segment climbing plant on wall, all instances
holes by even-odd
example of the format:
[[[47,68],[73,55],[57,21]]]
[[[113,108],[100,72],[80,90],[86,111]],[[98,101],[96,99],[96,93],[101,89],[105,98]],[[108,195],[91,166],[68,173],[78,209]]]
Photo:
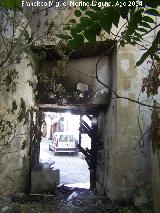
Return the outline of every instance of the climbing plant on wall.
[[[21,96],[18,101],[18,98],[13,98],[17,88],[17,84],[19,79],[19,75],[15,67],[15,63],[19,64],[21,60],[21,55],[23,48],[24,44],[21,39],[22,35],[19,38],[19,40],[15,41],[15,32],[19,25],[20,20],[17,16],[17,10],[18,4],[14,0],[10,6],[9,5],[10,1],[1,1],[0,6],[4,3],[8,7],[13,10],[12,11],[5,8],[0,7],[0,54],[1,55],[0,60],[0,93],[1,99],[0,122],[0,139],[1,143],[0,146],[0,153],[5,153],[5,148],[15,139],[21,142],[21,149],[24,149],[26,143],[23,136],[17,132],[19,125],[26,125],[28,121],[29,117],[29,112],[27,108],[24,100]]]
[[[149,0],[137,1],[117,1],[113,0],[109,1],[101,1],[95,0],[93,6],[93,1],[88,0],[83,0],[82,2],[88,5],[83,4],[78,8],[74,9],[75,18],[70,19],[70,21],[64,24],[63,33],[58,33],[57,37],[61,38],[65,44],[71,48],[72,50],[84,45],[86,41],[94,44],[97,41],[103,41],[107,40],[109,34],[115,40],[117,45],[124,46],[127,44],[136,45],[144,49],[144,53],[136,65],[139,66],[150,57],[152,61],[152,66],[147,77],[143,80],[142,92],[147,91],[148,96],[157,94],[159,86],[159,43],[160,35],[158,17],[159,19],[159,12],[158,8],[159,4],[158,0],[153,1]],[[26,31],[29,21],[26,25],[23,29],[18,39],[12,39],[12,41],[5,40],[3,36],[3,29],[7,26],[4,21],[0,28],[2,44],[5,50],[2,54],[2,60],[0,63],[0,67],[3,72],[3,78],[1,86],[5,87],[7,86],[6,92],[12,92],[8,90],[15,90],[16,86],[15,82],[17,77],[16,75],[16,71],[7,71],[14,73],[14,75],[8,74],[3,70],[7,69],[7,64],[12,64],[14,60],[20,60],[18,51],[15,55],[15,51],[19,50],[20,53],[25,47],[29,47],[27,43],[21,48],[15,48],[17,44],[21,46],[22,37],[25,37],[25,42],[32,42],[32,40]],[[6,11],[9,9],[13,11],[21,11],[21,0],[1,0],[0,5],[3,9],[5,15],[6,13],[9,18],[8,22],[12,20],[12,23],[17,24],[14,20],[16,14],[15,12],[9,13]],[[154,31],[154,37],[149,47],[144,46],[143,41],[148,34]],[[121,97],[111,88],[106,85],[105,86],[112,91],[117,98],[122,98],[127,99],[126,97]],[[55,33],[54,28],[49,27],[47,32]],[[138,100],[128,99],[130,100],[138,104],[143,104]],[[33,18],[37,11],[33,11],[30,20]],[[112,28],[117,28],[117,32],[115,35]],[[97,74],[96,76],[97,80],[99,81]],[[145,104],[146,107],[151,105]],[[120,24],[122,20],[124,24]]]
[[[19,73],[16,68],[16,64],[20,64],[22,60],[22,56],[25,52],[25,60],[30,62],[26,65],[32,67],[32,62],[28,56],[30,54],[31,48],[37,40],[43,45],[43,41],[46,35],[41,34],[36,38],[33,39],[33,34],[29,34],[28,27],[35,15],[44,11],[47,11],[47,8],[39,8],[39,10],[33,8],[31,16],[27,20],[24,14],[21,6],[23,1],[19,0],[1,0],[0,3],[0,61],[0,96],[2,97],[1,101],[0,120],[0,142],[1,140],[0,148],[1,146],[0,152],[5,151],[5,147],[9,144],[15,139],[20,140],[22,151],[26,146],[26,141],[20,139],[24,139],[23,135],[18,133],[18,127],[27,124],[29,120],[29,113],[35,109],[28,109],[25,102],[23,98],[17,95],[17,88],[19,84]],[[47,28],[47,37],[49,40],[52,29],[54,27],[54,23],[52,20],[51,23],[45,22],[44,24]],[[33,87],[34,94],[36,94],[37,87],[36,83],[34,79],[30,79],[25,83]],[[40,28],[41,23],[37,23],[36,30]],[[25,132],[24,134],[28,134],[30,132]],[[43,79],[43,85],[45,80]],[[37,140],[40,141],[40,139]]]
[[[28,27],[34,15],[40,11],[37,11],[31,15],[31,19],[27,20],[22,12],[21,3],[23,3],[19,0],[1,0],[0,3],[0,56],[0,95],[1,99],[0,118],[0,154],[6,152],[5,148],[16,139],[16,140],[20,142],[22,151],[26,146],[27,144],[23,136],[29,134],[29,130],[27,128],[27,132],[21,131],[23,132],[19,133],[19,127],[24,126],[23,130],[26,130],[25,126],[29,121],[29,113],[33,110],[28,108],[27,107],[25,101],[23,97],[17,95],[17,88],[20,82],[19,75],[20,74],[17,70],[16,65],[21,63],[23,56],[28,62],[27,67],[32,66],[32,62],[28,56],[29,55],[30,47],[32,46],[33,42],[32,36],[28,34]],[[26,84],[30,84],[27,81]]]
[[[61,38],[71,49],[76,49],[83,46],[86,42],[95,43],[98,41],[105,41],[110,37],[116,41],[115,45],[121,46],[123,47],[127,44],[138,47],[143,49],[143,53],[140,59],[137,61],[136,66],[139,66],[144,63],[149,57],[151,62],[151,67],[148,71],[148,76],[143,79],[141,91],[147,93],[148,98],[158,94],[158,90],[160,85],[160,79],[159,81],[160,73],[160,59],[159,55],[160,51],[160,33],[159,26],[160,28],[159,19],[160,21],[159,5],[160,5],[158,0],[153,1],[149,0],[137,1],[118,1],[114,0],[108,1],[99,1],[83,0],[81,5],[75,9],[74,14],[75,17],[70,20],[67,25],[64,26],[62,33],[57,34],[57,37]],[[145,105],[138,100],[129,99],[125,97],[121,97],[110,87],[99,80],[97,73],[96,72],[95,77],[99,83],[101,83],[109,89],[113,94],[117,98],[122,98],[127,99],[136,103],[144,106]],[[159,127],[154,131],[152,127],[151,135],[151,139],[154,139],[155,143],[152,143],[155,145],[159,138],[155,139],[157,134],[153,135],[153,133],[159,131]],[[155,121],[155,114],[157,114],[153,112],[159,108],[159,104],[155,104],[157,105],[152,105],[153,110],[152,121],[152,125],[154,122],[153,117]],[[152,40],[148,41],[147,36],[152,35]],[[144,45],[147,41],[148,45]]]
[[[89,0],[82,0],[83,4],[79,8],[74,11],[75,19],[70,19],[70,23],[64,27],[63,33],[56,35],[60,38],[67,41],[68,46],[74,49],[84,44],[86,39],[89,42],[93,43],[100,39],[105,41],[107,38],[107,34],[115,35],[112,32],[113,27],[117,27],[119,31],[116,34],[114,39],[117,39],[121,46],[125,46],[126,44],[137,45],[141,45],[146,35],[153,31],[160,26],[160,25],[157,19],[160,15],[158,7],[159,3],[159,0],[151,1],[147,0],[139,1],[118,1],[114,0],[108,1],[98,1],[98,0],[94,2]],[[145,61],[148,56],[157,60],[159,60],[158,52],[159,50],[160,30],[155,31],[155,36],[150,47],[145,52],[141,58],[137,63],[137,66],[141,65]],[[124,24],[120,24],[123,20]],[[121,25],[123,26],[120,28]]]

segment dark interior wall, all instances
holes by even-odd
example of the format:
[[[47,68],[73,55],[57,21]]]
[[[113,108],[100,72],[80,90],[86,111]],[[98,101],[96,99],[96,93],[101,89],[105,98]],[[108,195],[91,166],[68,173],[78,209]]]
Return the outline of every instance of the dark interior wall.
[[[113,161],[112,161],[116,153],[115,150],[114,143],[116,139],[117,130],[116,121],[117,110],[116,109],[117,103],[116,98],[112,100],[113,94],[109,92],[110,95],[108,97],[109,101],[109,105],[102,111],[99,113],[98,122],[98,141],[99,143],[97,151],[97,178],[96,182],[97,190],[102,193],[105,193],[109,198],[109,191],[113,189],[112,182],[113,175],[112,174]],[[117,57],[116,48],[108,58],[109,70],[111,74],[109,77],[110,84],[108,85],[116,91],[117,75],[117,69],[116,65],[117,61]]]
[[[105,144],[105,134],[106,118],[106,114],[103,110],[103,112],[100,112],[98,118],[98,138],[97,155],[97,162],[96,179],[96,187],[98,191],[102,194],[106,193],[105,192],[104,185],[104,179],[105,172],[104,174],[105,168],[105,148],[104,150]]]
[[[69,63],[67,64],[65,72],[60,73],[60,79],[58,76],[58,81],[55,77],[56,84],[62,84],[68,94],[75,92],[78,89],[82,94],[80,95],[80,99],[82,99],[80,103],[87,104],[107,104],[107,99],[109,91],[102,84],[97,81],[96,76],[96,65],[98,60],[100,56],[95,56],[97,57],[91,57],[76,59],[70,59]],[[105,84],[110,85],[110,76],[111,74],[108,60],[108,56],[103,56],[99,62],[97,68],[98,78]],[[49,77],[54,78],[51,73],[55,73],[56,67],[56,63],[54,62],[47,62],[43,61],[45,62],[41,62],[38,72],[47,74]],[[52,91],[49,91],[50,95],[52,96]],[[71,104],[70,102],[66,100],[67,104]],[[40,92],[40,96],[41,94],[43,92]],[[47,92],[46,95],[48,94]]]
[[[112,199],[112,193],[114,194],[115,191],[114,186],[114,159],[116,155],[116,150],[117,130],[117,99],[115,99],[115,97],[113,93],[111,93],[110,99],[110,103],[105,112],[106,117],[105,118],[105,126],[104,149],[104,185],[105,193],[108,198]],[[111,88],[117,91],[117,51],[116,46],[115,48],[110,56],[109,61],[111,69],[112,74],[111,79]]]

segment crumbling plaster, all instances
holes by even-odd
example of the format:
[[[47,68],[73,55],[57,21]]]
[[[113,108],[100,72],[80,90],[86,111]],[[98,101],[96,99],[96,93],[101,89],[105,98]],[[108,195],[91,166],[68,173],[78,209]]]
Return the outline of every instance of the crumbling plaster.
[[[89,90],[92,97],[92,98],[88,100],[87,104],[106,104],[107,102],[106,100],[109,93],[108,89],[98,82],[97,81],[95,77],[96,75],[96,64],[99,58],[100,57],[94,57],[82,58],[69,60],[69,61],[64,72],[64,74],[62,73],[64,80],[64,87],[69,89],[72,90],[78,89],[78,84],[85,84],[88,88],[85,90]],[[104,56],[101,60],[98,65],[97,71],[99,79],[105,84],[110,85],[111,72],[110,71],[110,65],[108,62],[108,56]],[[54,72],[55,68],[55,63],[49,62],[43,62],[37,71],[37,72],[46,73],[50,74],[48,73]]]
[[[1,172],[0,179],[0,193],[5,194],[9,194],[18,191],[26,191],[27,189],[29,165],[28,147],[30,138],[29,134],[30,130],[29,124],[25,125],[24,126],[23,123],[18,125],[15,139],[3,150],[1,154],[0,153],[1,161],[0,168]],[[19,74],[19,78],[17,81],[17,89],[15,94],[14,95],[10,94],[9,97],[1,97],[3,100],[2,105],[10,105],[12,100],[16,100],[19,104],[21,98],[23,98],[26,104],[26,107],[30,108],[33,104],[33,96],[32,89],[27,82],[27,81],[32,79],[33,75],[33,71],[31,66],[28,67],[27,64],[29,64],[29,60],[27,58],[26,60],[26,55],[22,55],[21,63],[16,65],[15,67]],[[27,145],[25,149],[21,150],[23,140],[27,140]],[[14,119],[14,114],[11,118],[10,116],[9,119]],[[3,111],[4,115],[8,113]],[[2,154],[2,153],[6,153],[7,154]],[[7,111],[7,106],[6,109]]]
[[[102,144],[101,145],[102,149],[98,150],[99,157],[103,162],[98,161],[97,174],[97,187],[99,190],[104,189],[104,193],[112,200],[132,201],[139,204],[143,204],[150,200],[151,190],[151,167],[150,144],[146,135],[144,146],[141,147],[138,141],[140,136],[137,120],[139,108],[135,103],[122,99],[113,99],[105,111],[100,113],[99,120],[99,132]],[[112,77],[110,80],[114,89],[118,92],[119,95],[134,99],[137,99],[141,88],[141,79],[144,75],[144,72],[140,72],[144,69],[144,65],[138,68],[135,67],[135,63],[141,52],[135,47],[127,46],[124,48],[120,48],[117,53],[114,51],[111,62],[111,70]],[[6,168],[2,169],[2,174],[0,180],[4,187],[0,189],[2,192],[6,192],[20,190],[24,184],[19,184],[20,177],[26,178],[20,175],[23,167],[21,157],[26,156],[27,160],[27,150],[24,150],[15,155],[7,155],[5,161]],[[28,62],[24,62],[19,65],[22,75],[21,83],[22,87],[17,90],[19,95],[22,95],[30,105],[32,102],[32,90],[27,86],[24,88],[27,78],[25,78],[28,69],[26,65]],[[141,107],[140,121],[144,132],[150,123],[149,117],[150,113],[149,109],[145,107]],[[43,13],[39,14],[34,20],[34,23],[30,23],[33,31],[38,22],[39,18],[42,22],[48,19],[53,19],[55,15],[51,9],[48,16]],[[4,180],[6,173],[13,176],[16,182],[16,184],[9,180],[8,181]],[[16,167],[19,178],[14,176],[13,165]],[[145,95],[141,95],[141,101],[146,101],[147,99]],[[32,70],[30,67],[30,71],[32,74]],[[149,66],[146,63],[145,66]],[[40,30],[45,30],[41,28]]]
[[[105,146],[105,181],[106,193],[108,197],[114,200],[129,201],[135,202],[138,198],[140,203],[144,195],[145,198],[141,204],[148,203],[150,199],[151,191],[151,170],[150,147],[147,137],[144,138],[145,142],[143,147],[139,141],[141,135],[138,126],[138,115],[139,107],[135,103],[122,99],[113,100],[106,112],[106,138],[104,148]],[[141,81],[139,77],[140,68],[136,69],[135,65],[136,59],[136,48],[128,46],[124,48],[120,48],[117,54],[117,67],[115,64],[112,73],[114,73],[113,82],[113,88],[117,89],[118,95],[134,99],[137,100],[141,86]],[[149,126],[150,122],[146,113],[146,109],[142,110],[145,107],[141,107],[140,122],[144,131]],[[140,100],[144,102],[144,98]],[[147,112],[151,112],[148,108]]]
[[[106,120],[102,119],[100,114],[99,123],[104,128],[100,128],[100,135],[104,134],[102,138],[104,151],[99,155],[99,159],[105,159],[103,163],[98,162],[97,173],[97,187],[103,188],[108,197],[113,200],[132,201],[139,204],[143,204],[149,202],[151,193],[151,167],[150,144],[146,135],[145,142],[143,147],[140,146],[139,139],[141,137],[137,120],[139,109],[138,105],[122,98],[123,99],[113,99],[107,108],[104,113]],[[136,68],[135,65],[137,59],[142,53],[135,47],[127,45],[123,48],[119,48],[116,54],[116,50],[114,50],[110,59],[109,74],[111,74],[111,79],[108,75],[109,83],[121,97],[122,96],[133,99],[137,99],[142,85],[142,78],[145,74],[143,66]],[[150,123],[149,117],[150,113],[149,109],[145,107],[141,107],[140,122],[144,131],[146,130]],[[141,95],[141,101],[146,101],[147,99],[145,95]],[[61,20],[65,19],[67,13],[66,10],[62,17],[61,15]],[[71,71],[72,79],[78,75]],[[60,19],[55,20],[58,26]],[[42,23],[46,18],[46,17],[40,19]],[[115,34],[119,29],[114,28]],[[52,13],[52,18],[56,16]],[[72,14],[68,17],[72,18]],[[50,14],[48,19],[51,19]]]
[[[30,134],[29,136],[30,128],[29,123],[24,126],[21,122],[17,127],[15,136],[11,143],[6,145],[4,149],[0,153],[0,194],[7,195],[17,192],[24,192],[28,189],[29,167],[29,155],[28,157]],[[30,64],[29,56],[25,53],[20,54],[20,62],[16,64],[12,64],[11,69],[15,69],[18,73],[18,79],[16,79],[17,84],[16,85],[16,92],[12,94],[5,91],[1,94],[0,101],[1,105],[0,110],[0,115],[11,121],[18,118],[14,117],[17,115],[11,113],[11,111],[9,115],[7,110],[12,106],[12,101],[15,100],[19,105],[21,97],[25,101],[26,107],[29,108],[34,105],[33,98],[33,93],[32,88],[27,81],[33,79],[33,69]],[[9,24],[8,30],[4,36],[5,38],[10,39],[12,32]],[[22,151],[22,144],[25,139],[27,143],[26,146]],[[19,30],[14,34],[16,38],[20,32],[20,25]],[[25,18],[22,22],[25,24]],[[0,141],[2,146],[3,141]]]

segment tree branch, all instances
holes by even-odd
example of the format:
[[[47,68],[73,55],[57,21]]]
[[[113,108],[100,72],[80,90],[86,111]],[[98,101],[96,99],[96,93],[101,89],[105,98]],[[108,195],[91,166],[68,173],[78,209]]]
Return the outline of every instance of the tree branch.
[[[144,36],[146,35],[160,26],[160,24],[157,24],[156,26],[152,28],[148,31],[145,33],[141,35]]]
[[[96,77],[95,75],[96,80],[110,91],[115,95],[117,99],[124,99],[130,101],[134,103],[139,104],[143,106],[146,106],[147,107],[160,109],[160,107],[148,104],[143,103],[138,100],[136,100],[126,97],[118,95],[118,93],[112,88],[106,84],[101,81],[98,76],[98,65],[102,57],[103,56],[100,56],[96,64]]]

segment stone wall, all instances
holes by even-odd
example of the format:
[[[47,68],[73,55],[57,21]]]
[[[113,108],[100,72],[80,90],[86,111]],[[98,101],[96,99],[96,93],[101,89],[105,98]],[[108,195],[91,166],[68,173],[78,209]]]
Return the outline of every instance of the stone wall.
[[[28,153],[30,134],[29,135],[30,129],[29,123],[24,126],[22,122],[17,125],[16,130],[14,136],[14,129],[10,138],[12,138],[9,143],[5,145],[4,149],[2,149],[4,141],[0,141],[0,184],[0,194],[8,195],[13,193],[18,192],[26,191],[28,187],[29,167],[29,158]],[[33,105],[33,93],[32,88],[27,81],[29,80],[33,80],[33,69],[30,64],[29,56],[23,52],[19,57],[19,63],[12,62],[14,64],[9,64],[8,69],[15,69],[18,74],[18,79],[16,79],[17,84],[16,85],[16,92],[12,93],[7,92],[4,90],[1,91],[0,98],[0,116],[2,116],[8,120],[12,121],[12,124],[17,119],[16,112],[11,114],[12,102],[14,99],[17,103],[17,105],[20,104],[21,97],[25,101],[26,107],[29,108]],[[8,30],[4,34],[4,39],[10,39],[12,35],[12,26],[8,24]],[[16,39],[19,35],[21,26],[19,26],[14,35]],[[23,143],[24,139],[26,142],[26,147],[22,148]],[[1,47],[2,48],[4,42],[0,39]],[[21,25],[25,24],[22,19]],[[7,110],[10,108],[10,111]]]
[[[28,148],[29,144],[29,135],[30,129],[29,125],[24,125],[20,123],[17,127],[16,135],[13,141],[9,144],[6,147],[0,154],[0,169],[1,173],[0,178],[0,193],[4,194],[8,194],[13,193],[19,191],[26,191],[28,186],[29,164]],[[32,79],[33,75],[33,71],[31,67],[27,65],[29,62],[25,54],[22,57],[20,64],[17,64],[15,67],[19,74],[19,78],[17,84],[17,89],[13,96],[11,93],[8,97],[4,94],[1,98],[1,106],[10,105],[13,99],[20,103],[20,98],[23,98],[26,104],[26,107],[30,107],[33,103],[33,96],[32,89],[27,82],[27,81]],[[24,139],[27,142],[26,147],[23,151],[21,148]],[[9,119],[15,119],[15,115],[10,115]],[[7,114],[4,109],[3,113]]]
[[[99,122],[99,135],[100,145],[98,149],[97,184],[97,189],[105,192],[106,196],[112,200],[116,200],[126,202],[131,201],[138,205],[148,204],[150,200],[151,190],[151,155],[150,144],[147,135],[145,136],[144,145],[139,139],[141,136],[139,129],[137,119],[139,115],[143,132],[147,129],[150,123],[150,110],[146,107],[139,108],[138,105],[128,100],[122,99],[115,99],[113,95],[112,95],[109,106],[107,106],[105,111],[100,113],[98,120]],[[126,46],[125,48],[115,49],[108,60],[111,77],[109,77],[105,83],[111,82],[109,83],[117,92],[121,96],[134,99],[138,98],[141,87],[141,79],[145,74],[144,70],[148,68],[148,65],[146,64],[137,69],[135,63],[142,53],[136,47]],[[4,185],[0,190],[1,193],[21,190],[25,187],[27,171],[28,160],[27,149],[20,151],[15,154],[9,154],[1,157],[4,166],[1,166],[1,170],[0,185]],[[33,75],[31,67],[27,67],[27,61],[25,58],[17,67],[21,75],[19,87],[17,90],[16,96],[22,96],[27,102],[28,106],[32,104],[32,91],[26,83],[27,79],[32,77]],[[55,11],[53,8],[46,17],[45,12],[38,15],[31,24],[32,31],[35,31],[35,37],[41,32],[45,32],[45,28],[41,27],[40,31],[36,30],[36,26],[39,20],[43,21],[41,24],[47,20],[54,20],[55,16]],[[156,156],[152,159],[153,167],[157,168],[157,161]],[[140,100],[144,102],[148,100],[146,96],[142,95]],[[155,181],[155,185],[157,186],[159,178],[157,173]],[[19,145],[17,140],[13,145],[16,149]],[[108,72],[105,66],[102,75]],[[72,76],[76,78],[77,74],[70,73]],[[19,131],[26,131],[21,126]],[[84,79],[86,82],[80,82],[85,84],[88,79]],[[64,12],[64,18],[67,12]],[[98,89],[105,89],[99,87],[98,85]],[[72,18],[72,14],[68,17]],[[80,68],[84,69],[84,65]],[[141,110],[140,116],[139,114],[139,110]],[[26,175],[23,174],[25,170]]]
[[[142,127],[142,131],[145,131],[148,127],[150,123],[150,109],[143,107],[140,108],[141,112],[139,116],[139,106],[134,103],[124,99],[115,99],[114,95],[112,95],[109,106],[106,108],[105,112],[101,112],[99,116],[99,131],[100,139],[102,143],[98,150],[97,182],[97,188],[103,191],[103,188],[108,197],[113,200],[119,200],[127,202],[132,201],[137,205],[141,205],[149,202],[151,193],[151,158],[150,145],[147,136],[145,138],[145,143],[139,142],[141,135],[139,130],[137,118],[140,117],[140,123]],[[124,48],[119,48],[118,50],[114,50],[108,61],[109,65],[109,72],[112,76],[109,79],[110,86],[115,89],[119,95],[136,100],[138,98],[142,83],[141,84],[142,79],[145,74],[144,69],[148,68],[148,65],[146,64],[137,69],[135,66],[137,59],[144,53],[135,48],[128,45]],[[48,20],[54,19],[56,14],[52,10],[53,14],[49,13]],[[141,101],[148,101],[147,96],[143,95],[141,97]],[[37,20],[46,21],[47,17],[37,17]],[[70,72],[72,81],[76,75],[72,72]],[[63,13],[62,19],[66,17],[67,11]],[[112,29],[116,33],[119,29]],[[83,72],[84,70],[83,66],[81,71]],[[71,18],[72,14],[68,17]],[[68,12],[69,15],[70,10]]]
[[[141,137],[139,129],[137,120],[138,116],[138,105],[122,98],[117,100],[115,111],[113,115],[117,121],[113,122],[117,125],[111,131],[112,138],[109,138],[106,142],[110,145],[108,152],[110,157],[107,156],[106,162],[110,158],[108,168],[110,176],[108,182],[107,191],[106,191],[110,198],[115,199],[126,201],[133,200],[138,206],[140,201],[148,203],[149,196],[151,193],[151,177],[150,150],[150,146],[146,137],[145,143],[142,147],[139,138]],[[134,48],[128,46],[119,50],[117,56],[117,93],[121,96],[131,98],[137,100],[141,84],[138,78],[137,70],[135,67],[135,58],[136,52]],[[142,126],[143,131],[144,129],[144,120],[139,119]],[[111,124],[112,126],[113,119],[111,117]],[[149,125],[148,121],[145,125]],[[111,114],[110,110],[108,114]],[[138,197],[140,199],[137,201]]]
[[[153,187],[152,189],[153,197],[154,211],[155,213],[159,213],[160,211],[160,204],[159,200],[160,196],[160,153],[158,152],[159,153],[155,152],[157,153],[152,154],[152,187]]]
[[[105,152],[104,148],[105,134],[105,123],[106,113],[104,112],[100,112],[98,118],[98,139],[97,156],[97,162],[96,179],[96,187],[98,191],[102,194],[106,193],[105,192],[104,185],[105,176],[104,172],[105,162]]]
[[[110,104],[104,112],[99,113],[99,132],[101,144],[98,148],[97,180],[97,189],[102,193],[105,191],[106,196],[112,200],[116,200],[124,202],[132,202],[138,206],[149,204],[152,199],[152,190],[151,167],[151,152],[149,139],[147,133],[142,141],[140,141],[141,136],[138,124],[138,117],[143,132],[146,131],[150,124],[150,109],[147,107],[140,107],[136,103],[123,99],[116,99],[112,93]],[[144,73],[141,67],[137,69],[135,67],[135,63],[137,55],[136,48],[128,46],[124,48],[121,48],[117,53],[116,49],[109,58],[110,64],[110,70],[112,73],[110,84],[113,89],[121,96],[137,100],[138,98],[141,87],[141,80]],[[145,95],[141,95],[140,100],[145,103],[148,101]],[[147,64],[145,67],[148,68]]]

